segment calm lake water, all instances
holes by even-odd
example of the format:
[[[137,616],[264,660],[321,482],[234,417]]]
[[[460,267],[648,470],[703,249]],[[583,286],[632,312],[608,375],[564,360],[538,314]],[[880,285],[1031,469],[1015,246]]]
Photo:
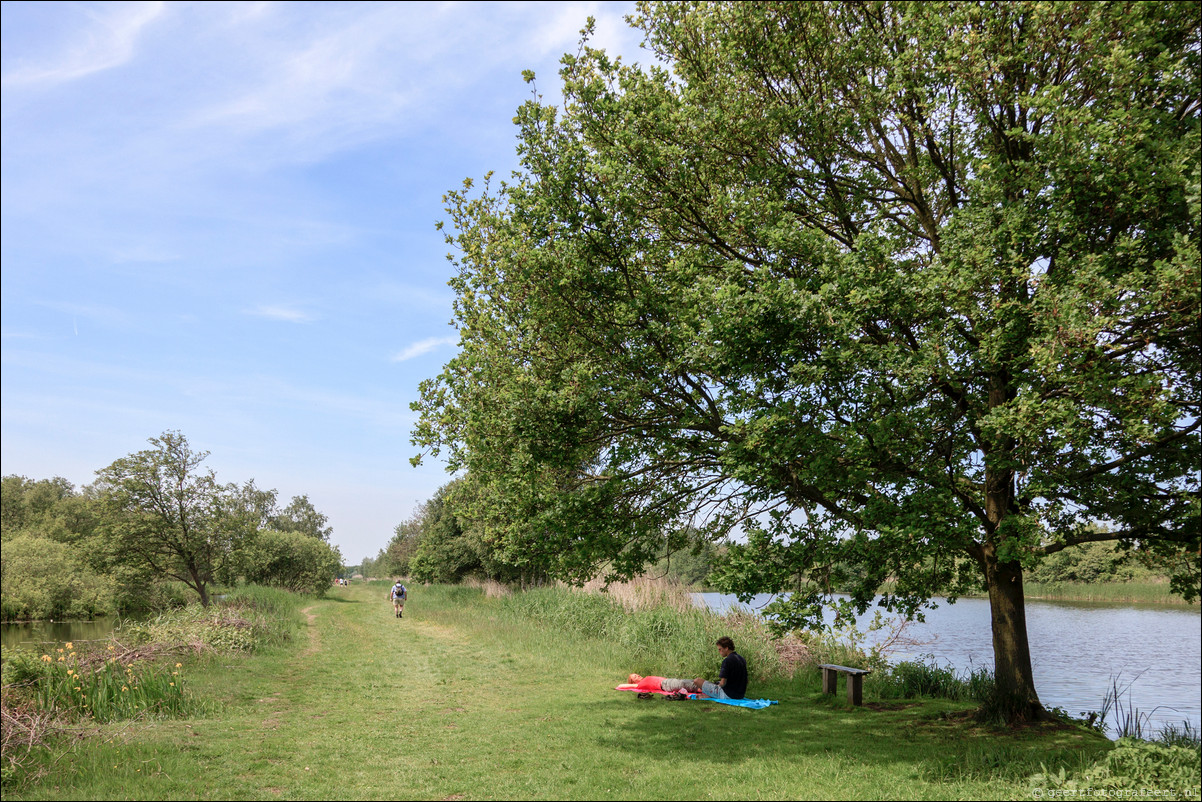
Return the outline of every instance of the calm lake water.
[[[117,617],[105,617],[89,621],[66,621],[58,622],[44,621],[17,623],[4,623],[0,629],[3,646],[7,648],[22,646],[29,648],[55,647],[67,641],[80,642],[106,639],[118,622]]]
[[[1186,608],[1094,602],[1050,602],[1029,600],[1026,604],[1028,632],[1036,686],[1042,702],[1074,714],[1101,709],[1103,699],[1116,680],[1123,693],[1124,706],[1148,714],[1155,732],[1164,724],[1180,725],[1187,720],[1196,730],[1202,721],[1202,611],[1197,607]],[[888,653],[891,662],[923,658],[962,672],[983,666],[993,670],[989,604],[987,599],[961,599],[952,605],[940,601],[937,609],[926,611],[926,622],[908,624],[904,634],[909,641]],[[713,593],[694,594],[695,602],[720,612],[739,604],[736,597]],[[759,610],[773,598],[764,594],[743,607]],[[872,621],[873,610],[859,620],[861,629]]]

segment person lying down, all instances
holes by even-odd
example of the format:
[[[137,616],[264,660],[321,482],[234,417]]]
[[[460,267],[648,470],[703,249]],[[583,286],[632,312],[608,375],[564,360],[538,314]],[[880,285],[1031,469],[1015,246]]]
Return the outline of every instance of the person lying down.
[[[690,694],[701,694],[698,681],[690,679],[669,678],[654,676],[644,676],[633,673],[629,675],[628,682],[618,685],[616,689],[637,691],[641,693],[673,693],[682,692]]]

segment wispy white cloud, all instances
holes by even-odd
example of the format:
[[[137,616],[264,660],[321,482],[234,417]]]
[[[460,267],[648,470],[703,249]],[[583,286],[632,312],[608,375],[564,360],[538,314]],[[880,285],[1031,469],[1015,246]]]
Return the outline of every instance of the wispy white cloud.
[[[279,305],[261,305],[247,311],[247,314],[271,320],[295,323],[308,323],[319,319],[316,315],[294,307]]]
[[[392,362],[403,362],[428,353],[440,347],[448,345],[457,345],[459,341],[459,336],[452,337],[430,338],[411,344],[392,358]]]
[[[595,24],[588,46],[603,49],[612,54],[627,53],[637,50],[638,34],[625,23],[624,14],[613,10],[612,5],[595,2],[559,3],[550,6],[549,13],[542,22],[532,29],[531,40],[535,52],[554,55],[575,50],[587,17],[592,16]]]
[[[15,54],[6,59],[0,79],[4,89],[13,89],[24,86],[46,86],[73,80],[124,64],[133,57],[138,40],[146,28],[166,12],[166,4],[162,2],[141,2],[86,8],[82,26],[73,31],[64,44],[47,54],[39,54],[39,58],[24,58]]]
[[[512,110],[530,96],[520,71],[535,69],[546,103],[557,103],[557,57],[575,50],[586,15],[598,18],[592,45],[632,53],[638,37],[620,23],[630,2],[174,3],[81,2],[4,4],[0,54],[4,131],[1,208],[4,216],[3,457],[5,471],[51,476],[83,465],[82,477],[166,428],[179,429],[217,456],[244,447],[245,466],[222,477],[295,475],[295,489],[317,498],[333,474],[350,486],[343,507],[358,516],[347,530],[375,544],[354,547],[355,554],[375,554],[401,512],[442,484],[435,465],[417,481],[401,445],[416,419],[406,404],[433,361],[454,352],[457,339],[446,325],[452,302],[442,238],[434,229],[442,193],[469,175],[514,169]],[[365,491],[355,467],[411,494],[405,504]]]

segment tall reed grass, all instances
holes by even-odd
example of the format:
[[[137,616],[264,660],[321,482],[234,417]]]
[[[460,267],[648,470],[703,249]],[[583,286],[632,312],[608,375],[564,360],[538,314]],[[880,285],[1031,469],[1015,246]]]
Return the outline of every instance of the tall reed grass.
[[[188,644],[196,651],[211,649],[219,651],[247,651],[289,642],[300,625],[299,609],[304,597],[282,589],[250,585],[239,587],[206,608],[196,604],[163,612],[153,618],[141,621],[127,621],[118,626],[117,634],[142,643]]]
[[[962,674],[948,666],[938,666],[932,661],[903,661],[887,667],[869,678],[868,686],[882,698],[907,698],[926,697],[987,703],[996,692],[992,672],[982,667]]]
[[[1189,604],[1196,605],[1197,601],[1188,604],[1180,595],[1172,593],[1168,582],[1143,582],[1139,581],[1100,583],[1024,581],[1024,594],[1027,599],[1039,599],[1053,601],[1086,601],[1183,605]]]
[[[684,677],[712,676],[715,660],[714,642],[721,636],[729,636],[734,640],[737,650],[747,658],[753,680],[785,674],[785,667],[761,619],[743,612],[722,616],[680,602],[689,596],[670,589],[657,591],[647,584],[635,582],[621,588],[613,586],[605,593],[559,586],[529,590],[502,600],[503,610],[511,616],[537,620],[547,629],[569,637],[604,640],[622,648],[630,657],[629,670],[637,673]]]
[[[1120,738],[1128,738],[1189,747],[1202,751],[1202,742],[1199,731],[1187,721],[1183,721],[1181,726],[1163,724],[1157,729],[1152,717],[1158,708],[1151,711],[1141,711],[1131,702],[1130,689],[1144,672],[1140,672],[1128,682],[1121,686],[1121,675],[1111,676],[1111,687],[1105,694],[1095,725],[1099,729],[1113,732]]]

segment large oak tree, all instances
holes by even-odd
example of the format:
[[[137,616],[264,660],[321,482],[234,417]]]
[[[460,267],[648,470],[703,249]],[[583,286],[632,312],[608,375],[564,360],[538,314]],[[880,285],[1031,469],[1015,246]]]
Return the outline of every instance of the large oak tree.
[[[1179,558],[1175,588],[1196,596],[1199,564],[1199,79],[1199,19],[1189,3],[737,3],[643,3],[635,20],[658,64],[629,67],[588,46],[564,60],[562,109],[534,100],[519,109],[521,172],[506,183],[449,195],[461,351],[423,391],[415,440],[469,473],[482,526],[502,554],[580,578],[608,559],[615,574],[630,574],[685,531],[746,533],[723,577],[740,592],[783,590],[805,576],[784,616],[803,621],[831,577],[854,584],[853,601],[864,608],[889,578],[884,605],[911,613],[932,596],[983,582],[991,604],[996,680],[1021,717],[1040,715],[1023,613],[1023,566],[1070,545],[1106,539]]]

